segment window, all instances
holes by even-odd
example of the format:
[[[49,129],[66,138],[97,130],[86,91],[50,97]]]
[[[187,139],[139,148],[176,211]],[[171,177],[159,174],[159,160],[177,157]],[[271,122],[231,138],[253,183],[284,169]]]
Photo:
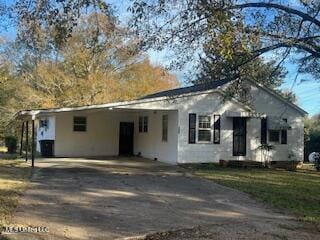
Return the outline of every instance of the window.
[[[139,133],[146,132],[148,132],[148,117],[146,116],[140,116],[139,119]]]
[[[281,144],[287,144],[287,130],[281,130]],[[287,119],[283,119],[283,121],[287,123]]]
[[[278,130],[269,130],[269,141],[272,142],[279,142],[280,136],[280,131]]]
[[[40,128],[44,128],[48,127],[48,120],[46,119],[44,120],[40,120],[40,124],[39,122]]]
[[[168,115],[163,115],[162,118],[162,141],[167,142],[168,138]]]
[[[189,144],[194,144],[196,141],[196,114],[192,113],[190,113],[189,116]]]
[[[220,144],[220,115],[214,115],[214,144]]]
[[[85,132],[86,130],[87,121],[86,117],[74,117],[73,122],[73,130],[76,131],[81,132]]]
[[[266,118],[262,118],[261,121],[261,144],[267,144],[267,120]]]
[[[143,132],[143,117],[139,117],[139,131],[140,133]]]
[[[210,142],[211,140],[211,117],[209,116],[199,116],[198,131],[198,141],[201,142]]]
[[[148,132],[148,117],[146,116],[142,119],[144,119],[143,122],[143,130],[144,132]]]

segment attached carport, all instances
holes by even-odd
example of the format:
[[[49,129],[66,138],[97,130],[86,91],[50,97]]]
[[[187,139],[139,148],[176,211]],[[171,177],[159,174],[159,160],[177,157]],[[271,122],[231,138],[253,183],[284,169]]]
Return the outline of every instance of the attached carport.
[[[54,125],[55,146],[54,153],[55,157],[90,157],[113,156],[121,154],[131,155],[139,155],[144,157],[176,164],[177,154],[178,128],[178,110],[156,109],[147,109],[137,108],[133,105],[117,104],[108,104],[104,105],[70,108],[28,110],[19,112],[15,117],[21,124],[21,130],[20,153],[22,156],[23,142],[24,138],[27,145],[31,144],[31,153],[30,152],[33,167],[36,154],[36,145],[39,140],[43,140],[42,135],[36,134],[39,129],[39,121],[48,118],[55,118]],[[86,117],[87,121],[87,126],[86,133],[81,133],[74,131],[72,124],[75,116]],[[31,143],[27,140],[30,133],[29,128],[31,122]],[[132,148],[130,151],[130,141],[132,137]],[[26,162],[28,159],[28,150],[26,150]],[[168,124],[165,129],[163,124]]]

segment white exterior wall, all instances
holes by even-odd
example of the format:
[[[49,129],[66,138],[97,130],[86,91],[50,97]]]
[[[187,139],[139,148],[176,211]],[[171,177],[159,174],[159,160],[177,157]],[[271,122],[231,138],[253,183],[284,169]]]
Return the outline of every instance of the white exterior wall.
[[[246,111],[242,105],[232,101],[224,102],[221,94],[217,92],[200,94],[186,97],[182,97],[163,101],[135,104],[129,107],[134,108],[157,109],[174,109],[179,111],[178,125],[180,130],[178,136],[178,163],[211,162],[217,162],[221,159],[228,160],[246,160],[263,161],[267,160],[272,161],[290,160],[288,155],[292,152],[295,156],[295,159],[301,161],[303,158],[303,116],[290,106],[264,90],[255,86],[251,86],[253,107],[252,108],[258,113],[265,113],[269,116],[277,116],[283,118],[287,118],[288,124],[293,128],[287,131],[287,144],[273,143],[268,143],[275,147],[266,157],[266,153],[259,149],[260,144],[261,122],[260,118],[247,118],[247,123],[246,156],[233,156],[233,119],[225,115],[225,111]],[[196,113],[197,115],[206,114],[210,115],[221,114],[221,134],[220,144],[204,143],[188,144],[189,113]]]
[[[176,109],[179,111],[178,116],[178,124],[179,128],[178,135],[178,163],[210,162],[217,162],[221,159],[232,159],[232,145],[233,141],[232,134],[233,125],[232,118],[227,118],[224,113],[227,111],[245,111],[243,107],[240,105],[230,101],[224,102],[220,93],[215,92],[213,93],[200,94],[187,97],[181,97],[166,101],[137,104],[130,106],[131,108],[160,109]],[[213,120],[213,114],[221,114],[221,137],[220,144],[206,143],[188,144],[189,124],[189,113],[196,113],[197,115],[211,115]]]
[[[287,118],[288,123],[292,128],[291,130],[287,130],[287,144],[273,143],[268,143],[274,146],[274,150],[270,154],[270,160],[278,161],[281,160],[289,160],[288,155],[292,153],[294,154],[294,158],[299,161],[303,161],[304,147],[304,127],[303,116],[298,112],[287,104],[276,97],[273,96],[263,89],[259,87],[251,85],[251,91],[253,107],[257,112],[265,113],[269,116],[277,116],[283,118]],[[256,122],[254,129],[260,129],[260,122]],[[257,133],[253,134],[252,138],[260,136],[260,131],[257,131]],[[259,159],[263,158],[260,154],[262,153],[257,153]],[[254,150],[257,146],[253,144],[252,149]]]
[[[87,113],[82,113],[80,112],[76,113],[72,112],[70,113],[58,114],[56,118],[56,133],[55,152],[55,156],[60,157],[76,157],[111,156],[118,155],[119,151],[119,128],[120,122],[135,122],[135,115],[130,113],[116,112],[110,111],[104,112]],[[77,132],[73,131],[73,116],[83,116],[87,117],[87,132]]]
[[[40,141],[43,140],[55,140],[55,126],[56,126],[55,122],[55,118],[54,116],[50,116],[52,117],[40,118],[37,122],[37,135],[36,137],[37,141],[36,148],[37,152],[40,152]],[[48,123],[47,127],[40,127],[39,121],[41,120],[47,120],[48,122]]]
[[[65,113],[56,115],[56,130],[55,153],[55,157],[83,157],[106,156],[114,156],[119,154],[119,138],[120,122],[134,122],[134,153],[137,154],[140,152],[142,156],[152,159],[156,158],[160,161],[176,164],[177,156],[177,112],[161,111],[152,111],[132,112],[107,110],[105,111],[86,113]],[[73,116],[83,116],[87,117],[87,132],[73,132]],[[168,142],[162,142],[162,114],[168,114]],[[149,120],[148,133],[139,133],[139,116],[148,116]]]
[[[248,111],[243,105],[233,101],[224,102],[221,93],[215,92],[197,94],[160,101],[152,100],[141,103],[134,103],[116,107],[112,110],[105,109],[98,112],[85,113],[80,111],[56,114],[56,133],[55,156],[103,156],[118,155],[119,145],[119,128],[120,122],[134,122],[134,153],[152,159],[156,158],[160,161],[171,163],[217,162],[222,159],[227,160],[245,160],[264,161],[267,155],[260,150],[261,119],[257,118],[247,118],[247,155],[242,157],[233,156],[233,119],[226,116],[226,111]],[[289,156],[292,152],[297,160],[303,160],[303,116],[296,110],[263,89],[255,86],[251,86],[252,104],[251,108],[258,113],[264,113],[268,116],[276,116],[287,119],[292,129],[287,131],[287,144],[271,143],[275,149],[269,153],[268,161],[290,160]],[[194,113],[198,115],[212,115],[217,114],[221,115],[221,121],[220,144],[204,143],[188,144],[189,122],[189,113]],[[83,116],[87,116],[87,132],[73,132],[73,116]],[[168,114],[169,118],[168,142],[162,142],[162,114]],[[138,133],[138,122],[139,116],[149,116],[148,133]]]
[[[177,151],[178,129],[178,111],[143,111],[138,114],[140,116],[148,116],[149,120],[148,133],[141,132],[140,134],[138,127],[138,120],[135,128],[135,141],[134,153],[136,154],[141,153],[142,156],[148,158],[153,159],[157,158],[159,161],[166,162],[172,164],[177,164]],[[162,140],[162,115],[168,115],[168,141],[164,142]]]

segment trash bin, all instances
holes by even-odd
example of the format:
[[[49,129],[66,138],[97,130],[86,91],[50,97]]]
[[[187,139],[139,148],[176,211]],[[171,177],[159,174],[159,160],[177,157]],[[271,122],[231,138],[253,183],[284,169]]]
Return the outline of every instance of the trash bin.
[[[54,155],[54,140],[40,140],[40,148],[42,157],[53,157]]]

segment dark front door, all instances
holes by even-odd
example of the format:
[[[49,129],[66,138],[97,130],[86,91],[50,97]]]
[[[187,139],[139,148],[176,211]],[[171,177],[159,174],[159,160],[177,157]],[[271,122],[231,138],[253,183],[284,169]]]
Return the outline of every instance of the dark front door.
[[[234,119],[233,117],[233,156],[245,156],[246,154],[246,118],[235,117]]]
[[[128,122],[120,122],[120,129],[119,148],[119,155],[132,155],[133,153],[133,141],[134,127],[134,123]]]

